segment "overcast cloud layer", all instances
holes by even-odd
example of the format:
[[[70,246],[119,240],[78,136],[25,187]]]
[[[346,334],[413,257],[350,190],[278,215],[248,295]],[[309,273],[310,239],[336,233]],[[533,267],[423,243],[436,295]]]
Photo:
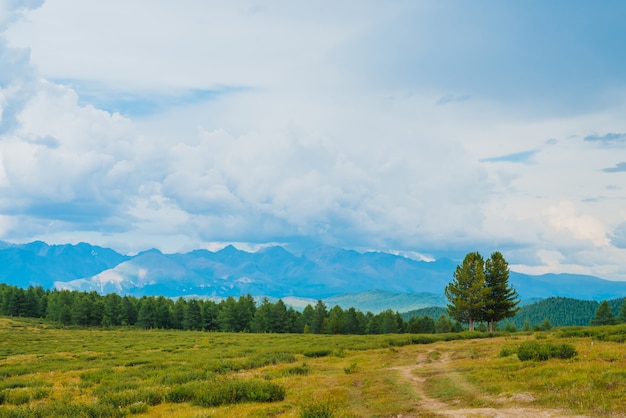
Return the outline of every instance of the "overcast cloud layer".
[[[392,251],[424,258],[461,257],[468,251],[502,251],[514,270],[529,273],[572,272],[626,281],[626,24],[626,3],[619,1],[369,1],[193,1],[0,0],[0,239],[16,243],[39,239],[53,243],[86,241],[130,253],[156,247],[167,253],[234,243],[247,250],[273,243],[299,248],[322,243],[360,250]]]

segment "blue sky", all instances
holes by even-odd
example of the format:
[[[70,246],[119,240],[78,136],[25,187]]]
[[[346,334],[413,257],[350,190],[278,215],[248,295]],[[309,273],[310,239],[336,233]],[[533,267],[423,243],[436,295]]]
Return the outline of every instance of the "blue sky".
[[[626,83],[625,27],[626,3],[619,1],[355,1],[334,2],[242,1],[138,1],[0,0],[0,241],[23,242],[38,239],[53,243],[86,241],[131,253],[154,247],[171,252],[202,248],[216,249],[229,243],[251,250],[276,243],[295,249],[323,243],[347,248],[397,252],[419,258],[460,257],[470,251],[502,251],[514,270],[534,274],[557,272],[592,274],[612,280],[626,280]]]

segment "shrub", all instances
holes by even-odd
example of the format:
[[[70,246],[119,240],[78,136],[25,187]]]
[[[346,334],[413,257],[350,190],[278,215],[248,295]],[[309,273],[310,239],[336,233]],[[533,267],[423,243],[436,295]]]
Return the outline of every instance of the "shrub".
[[[554,358],[568,359],[574,357],[577,353],[574,347],[568,344],[563,343],[561,344],[553,344],[549,342],[541,343],[534,341],[526,341],[520,345],[517,352],[518,358],[522,361],[534,360],[539,361],[543,361]]]
[[[134,414],[140,414],[147,413],[148,411],[148,405],[142,402],[138,402],[140,403],[135,403],[129,406],[128,409],[129,413]]]
[[[131,390],[127,390],[120,392],[113,392],[105,394],[100,400],[104,403],[109,404],[117,408],[126,407],[136,403],[143,403],[154,406],[163,402],[165,395],[162,391],[154,388],[143,388],[145,389]]]
[[[303,355],[310,358],[323,357],[327,356],[331,354],[331,350],[325,349],[316,349],[318,350],[314,350],[304,351]]]
[[[206,382],[193,382],[193,383],[181,385],[177,385],[170,389],[166,396],[166,401],[172,403],[177,403],[190,402],[194,400],[196,395],[196,392],[202,390],[202,388],[206,386]]]
[[[335,414],[337,408],[335,404],[329,400],[324,401],[318,401],[303,407],[300,414],[300,418],[332,418]]]
[[[551,357],[554,357],[562,359],[568,359],[573,357],[577,355],[577,351],[572,345],[563,343],[561,344],[553,345],[551,348]]]
[[[207,407],[246,402],[274,402],[284,400],[286,392],[283,387],[271,382],[253,379],[248,380],[232,379],[221,379],[210,382],[210,384],[199,390],[195,390],[193,403],[203,407]]]
[[[8,404],[19,405],[28,404],[31,400],[31,395],[29,390],[21,388],[17,388],[15,389],[11,389],[7,391],[5,402]]]
[[[286,372],[289,375],[308,375],[309,371],[309,366],[305,363],[304,363],[300,366],[295,366],[287,369]]]
[[[252,369],[261,367],[272,364],[287,363],[291,363],[296,361],[296,358],[294,354],[286,352],[274,352],[272,353],[265,353],[257,355],[251,358],[244,364],[243,363],[243,368],[248,369]]]
[[[411,337],[411,343],[414,344],[430,344],[435,342],[438,341],[438,337],[432,336],[420,334],[421,335],[415,335]]]
[[[501,358],[510,356],[517,353],[517,349],[516,349],[512,347],[503,347],[500,352],[499,355]]]

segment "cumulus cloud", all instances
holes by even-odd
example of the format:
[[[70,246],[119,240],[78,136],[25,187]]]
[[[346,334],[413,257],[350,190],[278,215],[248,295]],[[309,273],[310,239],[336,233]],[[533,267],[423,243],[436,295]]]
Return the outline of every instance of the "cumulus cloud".
[[[22,17],[28,11],[39,7],[43,4],[44,0],[2,0],[0,3],[0,32],[4,31],[9,25]]]
[[[461,257],[469,250],[502,250],[511,263],[532,272],[584,272],[622,279],[625,256],[622,242],[623,189],[607,182],[607,173],[624,171],[614,152],[624,144],[626,97],[620,83],[625,72],[602,35],[589,41],[598,48],[585,49],[614,74],[592,90],[584,74],[562,72],[578,67],[579,56],[543,43],[516,44],[513,40],[537,35],[528,23],[535,6],[497,6],[489,20],[468,5],[349,2],[341,5],[269,4],[255,10],[240,2],[221,3],[81,2],[58,0],[32,11],[40,2],[4,2],[3,7],[11,12],[0,24],[0,231],[4,240],[90,241],[133,253],[153,246],[173,251],[238,242],[250,249],[276,242],[293,245],[323,243],[359,249],[384,249],[406,254]],[[547,26],[538,27],[545,39],[564,41]],[[567,23],[565,32],[580,34],[578,25]],[[610,20],[602,11],[596,21]],[[614,36],[624,39],[618,27]]]
[[[612,244],[616,247],[626,249],[626,222],[622,222],[617,226],[609,236]]]
[[[622,163],[617,163],[614,167],[610,167],[604,168],[601,170],[608,173],[613,173],[626,172],[626,162],[620,162]]]

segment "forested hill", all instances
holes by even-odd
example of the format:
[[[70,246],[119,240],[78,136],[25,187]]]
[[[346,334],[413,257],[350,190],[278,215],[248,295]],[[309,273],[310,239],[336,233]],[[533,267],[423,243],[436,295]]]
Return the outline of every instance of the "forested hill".
[[[531,327],[541,324],[547,318],[552,326],[556,326],[589,325],[591,321],[594,317],[600,302],[559,297],[545,299],[528,305],[522,306],[516,316],[509,321],[519,329],[523,327],[527,319],[530,323]],[[436,319],[440,315],[446,313],[446,309],[441,307],[430,307],[411,311],[403,314],[403,318],[407,320],[412,317],[420,317],[427,315]],[[618,316],[622,304],[626,298],[610,299],[609,303],[615,316]]]
[[[588,325],[595,315],[599,302],[557,297],[559,298],[548,298],[533,304],[521,307],[519,312],[511,321],[518,327],[522,327],[527,318],[532,325],[539,324],[547,318],[553,326]],[[609,302],[616,317],[619,313],[620,307],[626,298],[622,298],[609,301]]]

